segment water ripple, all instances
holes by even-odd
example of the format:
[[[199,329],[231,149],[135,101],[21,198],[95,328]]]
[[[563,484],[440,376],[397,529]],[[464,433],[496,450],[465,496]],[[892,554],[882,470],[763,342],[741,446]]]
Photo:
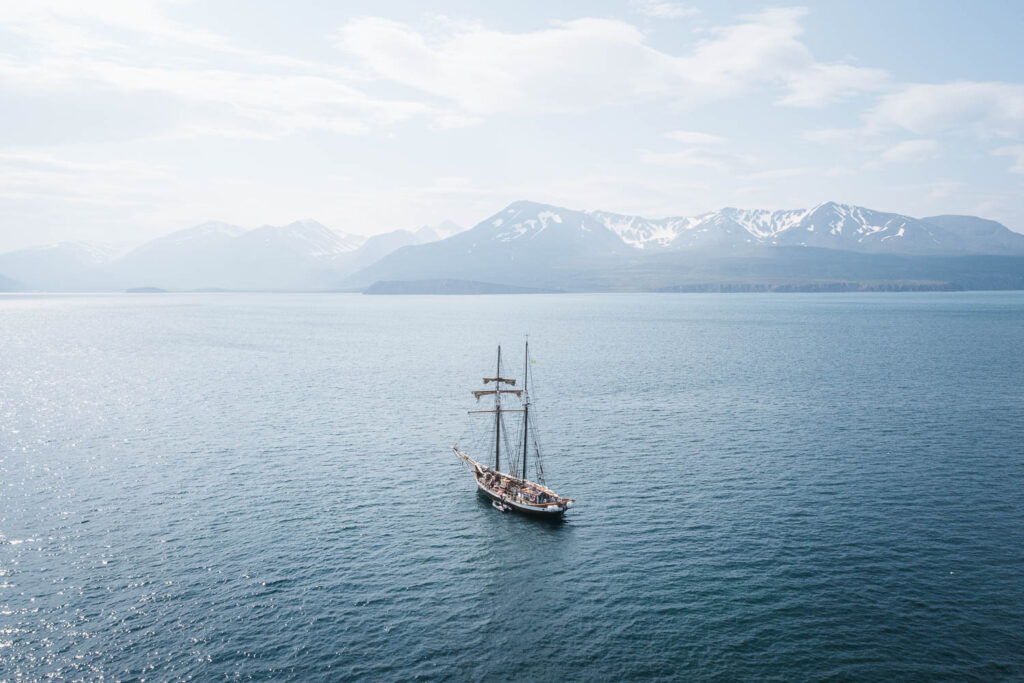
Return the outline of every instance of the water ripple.
[[[488,679],[996,679],[1024,677],[1024,366],[1015,360],[1024,344],[1024,298],[1019,293],[922,295],[382,297],[296,295],[0,296],[0,678]],[[446,447],[466,434],[466,400],[499,339],[514,344],[527,329],[537,343],[537,405],[550,482],[580,501],[563,525],[548,525],[494,512]]]

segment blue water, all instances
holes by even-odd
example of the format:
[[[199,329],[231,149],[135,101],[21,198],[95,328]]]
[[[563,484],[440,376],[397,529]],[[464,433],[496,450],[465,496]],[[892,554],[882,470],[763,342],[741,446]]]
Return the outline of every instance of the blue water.
[[[1024,299],[1021,293],[829,295],[575,295],[480,297],[230,294],[0,297],[0,678],[168,678],[606,680],[634,677],[705,679],[992,679],[1024,677]],[[499,340],[518,358],[523,331],[530,331],[536,381],[534,396],[549,485],[579,502],[560,526],[498,513],[477,496],[472,479],[448,447],[469,437],[471,394],[490,367]]]

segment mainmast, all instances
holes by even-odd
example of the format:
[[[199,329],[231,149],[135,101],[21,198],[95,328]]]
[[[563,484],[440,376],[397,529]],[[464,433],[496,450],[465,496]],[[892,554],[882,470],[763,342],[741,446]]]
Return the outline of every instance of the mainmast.
[[[523,408],[524,412],[523,421],[523,445],[522,468],[522,479],[527,480],[528,429],[529,423],[528,409],[529,405],[528,382],[529,361],[528,346],[528,337],[525,344],[523,383]]]

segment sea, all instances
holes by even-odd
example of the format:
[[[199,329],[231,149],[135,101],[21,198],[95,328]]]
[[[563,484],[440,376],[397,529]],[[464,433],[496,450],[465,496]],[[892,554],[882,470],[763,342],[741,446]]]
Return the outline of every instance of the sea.
[[[1003,680],[1024,678],[1024,292],[816,294],[587,294],[448,297],[246,293],[59,295],[0,296],[0,680],[630,680]],[[525,334],[533,357],[532,398],[548,486],[577,502],[560,524],[493,510],[450,447],[474,448],[474,396],[502,344],[508,373],[519,373]]]

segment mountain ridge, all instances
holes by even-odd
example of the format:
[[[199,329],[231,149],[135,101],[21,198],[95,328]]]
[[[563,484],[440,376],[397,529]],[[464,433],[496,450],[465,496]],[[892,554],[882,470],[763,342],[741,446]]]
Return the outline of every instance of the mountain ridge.
[[[1005,270],[1024,257],[1024,236],[994,221],[971,216],[945,215],[920,218],[829,201],[804,209],[769,210],[729,207],[692,216],[673,216],[655,219],[597,210],[578,210],[518,199],[466,231],[446,223],[364,237],[331,229],[309,218],[278,226],[265,225],[251,230],[214,220],[159,237],[119,256],[98,247],[69,243],[0,254],[0,272],[28,290],[117,291],[133,288],[311,291],[360,290],[378,281],[393,282],[461,280],[522,287],[568,290],[636,290],[690,286],[698,276],[720,282],[741,280],[750,272],[774,279],[840,276],[854,280],[859,272],[873,280],[887,279],[886,273],[870,264],[889,264],[891,280],[908,271],[925,280],[947,280],[947,266],[930,260],[936,277],[919,268],[900,271],[904,263],[884,256],[927,257],[1008,256],[1012,262],[996,262]],[[957,267],[949,271],[978,285],[987,281]],[[833,263],[835,274],[811,267],[807,259]],[[993,282],[1012,287],[1017,281],[1014,271]]]
[[[331,229],[312,219],[301,219],[281,226],[265,225],[250,229],[219,221],[209,221],[160,236],[120,254],[114,249],[86,242],[68,242],[20,249],[0,255],[1,272],[23,290],[112,291],[154,286],[174,290],[329,290],[340,272],[349,272],[367,265],[400,246],[441,239],[433,226],[422,226],[415,231],[401,230],[390,233],[390,243],[382,235],[369,238]],[[462,229],[448,220],[435,228],[448,236]]]
[[[936,216],[934,221],[829,201],[807,209],[774,210],[725,208],[691,217],[682,216],[653,219],[600,211],[588,212],[618,234],[627,243],[644,250],[721,247],[723,234],[733,239],[723,241],[733,248],[749,244],[780,246],[812,246],[857,251],[895,253],[1024,253],[1024,235],[1012,231],[996,222],[969,216]],[[974,237],[998,237],[995,241],[973,248],[965,244],[957,232],[968,221],[985,222],[987,229],[974,231]],[[710,242],[703,236],[717,228],[717,242]]]
[[[904,215],[827,201],[807,209],[773,210],[727,208],[690,217],[682,216],[654,219],[594,210],[579,211],[520,199],[459,235],[427,245],[403,247],[343,280],[346,287],[365,287],[377,281],[404,281],[455,278],[493,282],[509,285],[581,290],[628,290],[671,287],[702,277],[716,283],[744,278],[744,272],[758,272],[760,277],[785,281],[788,266],[800,282],[818,275],[801,259],[811,253],[828,262],[823,253],[851,254],[832,265],[849,280],[862,273],[874,280],[894,279],[909,271],[922,280],[947,279],[948,264],[930,261],[938,276],[930,278],[926,268],[905,269],[903,262],[881,259],[888,255],[912,258],[1000,255],[1024,258],[1024,237],[993,221],[968,217],[939,218],[934,223]],[[869,265],[872,259],[893,269],[891,277]],[[1016,287],[1017,277],[1011,273],[996,282]],[[950,271],[963,276],[959,268]]]

